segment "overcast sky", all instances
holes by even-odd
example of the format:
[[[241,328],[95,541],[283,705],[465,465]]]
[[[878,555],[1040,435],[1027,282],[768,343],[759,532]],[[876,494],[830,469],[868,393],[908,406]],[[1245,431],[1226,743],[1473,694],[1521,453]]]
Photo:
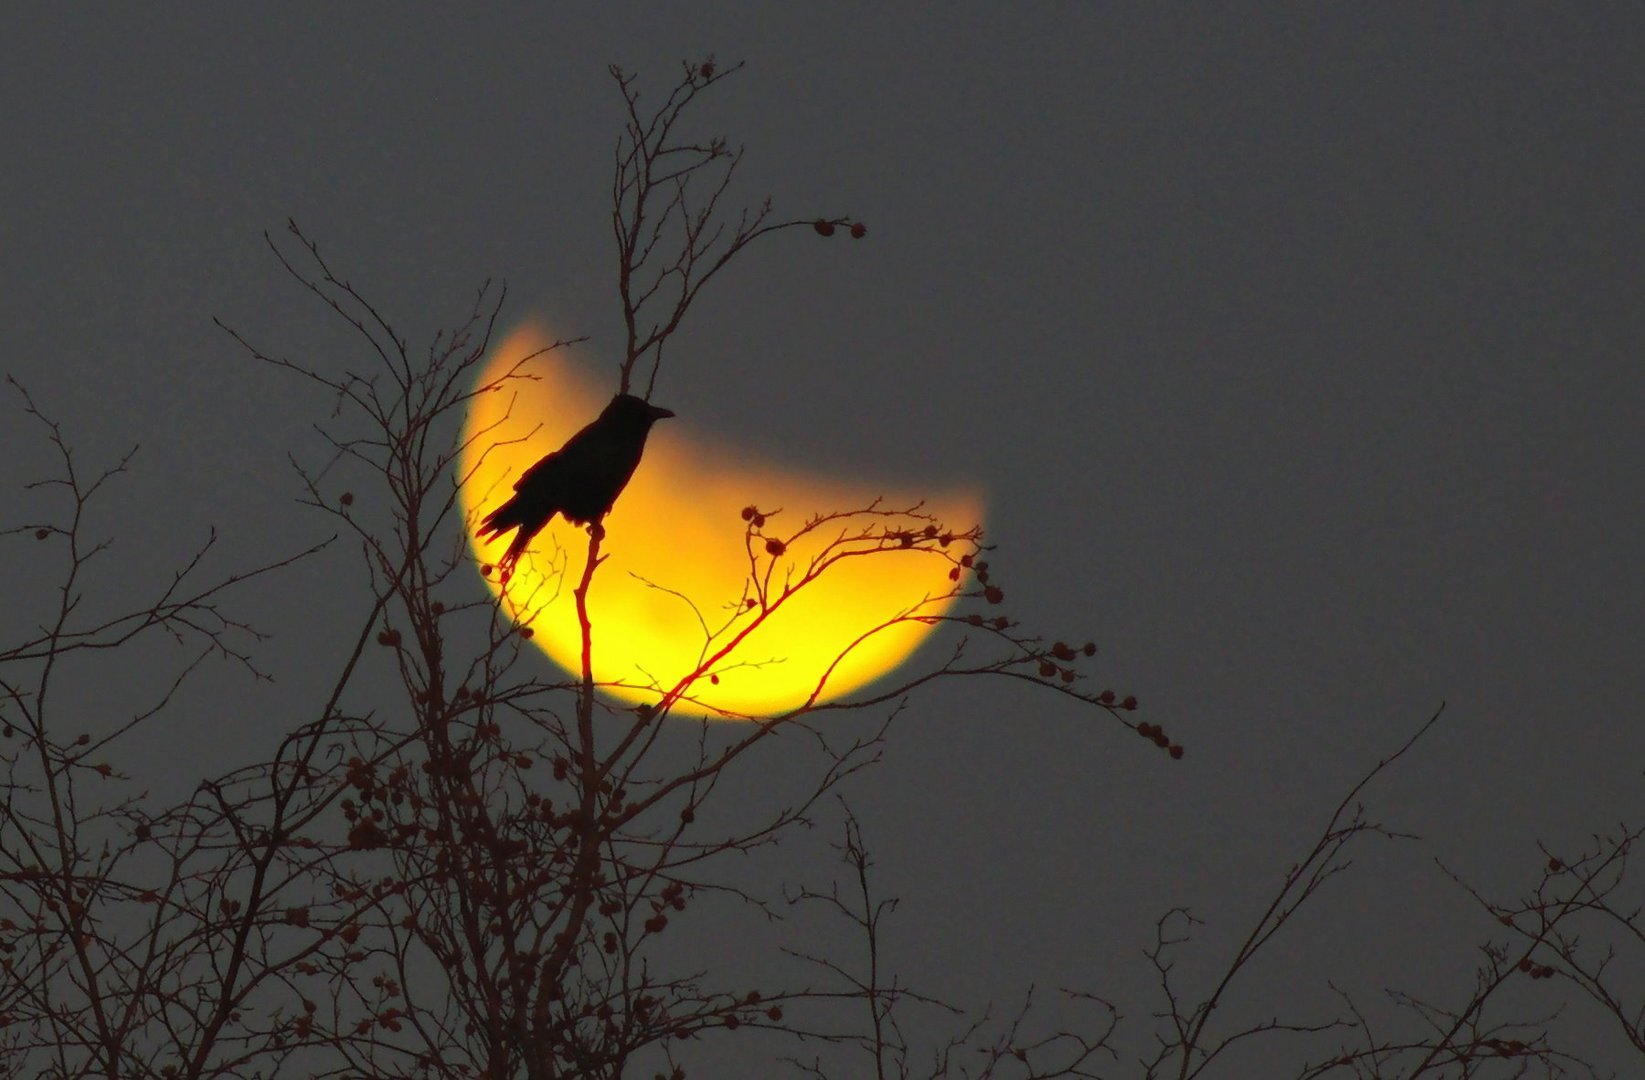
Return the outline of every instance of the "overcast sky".
[[[1352,781],[1445,702],[1442,726],[1368,798],[1376,812],[1428,841],[1367,855],[1240,998],[1243,1018],[1312,1006],[1329,976],[1371,994],[1390,984],[1458,1001],[1489,925],[1432,863],[1436,856],[1505,898],[1536,882],[1539,839],[1560,850],[1642,811],[1645,451],[1645,13],[1633,5],[1348,5],[1270,9],[1102,5],[710,5],[41,6],[0,19],[1,360],[94,463],[141,442],[131,477],[110,504],[128,568],[170,566],[215,524],[229,561],[264,558],[325,530],[297,510],[287,450],[309,451],[324,399],[236,351],[212,316],[323,366],[340,341],[318,306],[283,279],[260,238],[292,217],[415,344],[461,318],[482,280],[507,279],[510,311],[592,339],[580,358],[609,374],[620,346],[606,199],[620,103],[605,67],[615,61],[661,92],[689,57],[748,62],[696,119],[747,147],[741,193],[790,215],[854,215],[871,230],[860,244],[796,235],[753,252],[708,295],[670,355],[657,400],[758,455],[915,485],[980,484],[1011,614],[1055,637],[1101,642],[1100,675],[1189,747],[1175,764],[1122,729],[1018,686],[938,691],[915,700],[879,768],[850,791],[889,891],[903,897],[893,958],[909,982],[969,1006],[1013,1001],[1031,984],[1102,992],[1139,1019],[1153,1007],[1141,954],[1158,913],[1180,903],[1205,918],[1203,962],[1223,958]],[[269,602],[270,662],[296,687],[321,614],[358,610],[300,587]],[[0,402],[4,523],[49,458],[10,397]],[[233,718],[203,711],[175,736],[202,755],[275,744],[278,724],[251,709]],[[11,597],[26,596],[32,572],[17,562],[0,572]],[[1594,1056],[1627,1072],[1617,1046],[1596,1035]]]

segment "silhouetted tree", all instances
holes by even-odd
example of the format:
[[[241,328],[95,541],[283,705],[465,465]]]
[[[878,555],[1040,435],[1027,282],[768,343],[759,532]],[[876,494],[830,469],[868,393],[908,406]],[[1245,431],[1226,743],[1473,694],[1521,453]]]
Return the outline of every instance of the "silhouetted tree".
[[[1348,995],[1317,1017],[1226,1020],[1255,960],[1368,839],[1410,840],[1368,814],[1359,798],[1416,740],[1376,765],[1336,808],[1241,945],[1205,986],[1175,968],[1196,918],[1185,908],[1163,914],[1152,949],[1162,1002],[1141,1022],[1089,991],[1064,991],[1084,1026],[1046,1023],[1033,991],[1001,1018],[966,1013],[923,996],[885,963],[893,902],[877,894],[867,838],[848,809],[834,810],[844,780],[873,764],[902,701],[936,679],[1010,678],[1127,727],[1173,758],[1185,751],[1158,723],[1135,721],[1136,699],[1089,687],[1092,647],[1043,640],[1006,613],[977,528],[936,520],[919,506],[838,508],[800,526],[833,539],[799,566],[754,513],[742,523],[758,576],[803,591],[844,560],[916,553],[951,569],[952,592],[887,620],[947,624],[954,648],[867,698],[808,702],[750,723],[717,725],[678,713],[692,683],[715,677],[707,660],[656,706],[622,707],[603,697],[593,675],[588,597],[599,585],[603,531],[594,527],[571,590],[585,646],[580,671],[551,674],[476,575],[458,497],[461,417],[471,398],[524,375],[526,356],[494,383],[478,382],[504,295],[487,284],[452,331],[415,350],[294,225],[269,245],[289,275],[341,319],[364,359],[339,369],[287,358],[234,335],[252,356],[324,389],[323,461],[296,469],[302,501],[349,539],[304,546],[253,570],[207,576],[212,537],[149,595],[122,609],[88,602],[89,575],[109,550],[96,525],[102,493],[130,459],[88,478],[60,428],[24,393],[20,406],[59,454],[40,517],[0,531],[57,578],[45,611],[6,608],[0,691],[0,1076],[181,1078],[271,1076],[532,1078],[684,1075],[694,1041],[711,1035],[747,1040],[747,1057],[815,1076],[1233,1077],[1230,1049],[1267,1038],[1294,1052],[1296,1076],[1483,1077],[1584,1075],[1580,1052],[1561,1043],[1556,1020],[1503,1003],[1508,985],[1562,989],[1554,1003],[1593,1002],[1641,1049],[1641,987],[1618,957],[1645,942],[1627,858],[1642,832],[1624,827],[1569,860],[1551,853],[1533,893],[1506,905],[1478,896],[1492,931],[1472,996],[1448,1007],[1404,995],[1398,1020],[1378,1023]],[[642,109],[635,80],[613,69],[627,112],[611,189],[626,342],[618,395],[654,383],[666,347],[706,282],[751,242],[787,230],[865,235],[850,217],[773,220],[770,205],[732,217],[720,208],[742,156],[723,141],[683,142],[676,123],[702,94],[737,69],[691,63],[656,110]],[[139,735],[191,703],[178,691],[213,656],[259,676],[256,629],[229,605],[271,575],[356,551],[354,614],[328,687],[267,727],[279,732],[242,767],[201,780],[180,801],[150,796],[120,762]],[[840,919],[864,946],[852,956],[794,949],[782,985],[755,985],[734,971],[699,968],[674,954],[679,927],[704,910],[763,923],[774,899],[744,890],[727,868],[827,813],[842,823],[837,879],[790,888],[786,902]],[[513,556],[554,512],[597,522],[632,473],[657,410],[633,395],[540,464],[485,522],[494,534],[517,526]],[[184,650],[157,693],[115,715],[85,715],[61,693],[113,654],[156,640]],[[715,813],[786,732],[815,744],[812,774],[756,817]],[[932,1008],[952,1034],[912,1037],[904,1020],[913,1008]],[[820,722],[827,712],[884,710],[866,732]],[[630,417],[605,450],[602,427],[615,409]],[[772,610],[756,601],[747,618],[757,626]]]

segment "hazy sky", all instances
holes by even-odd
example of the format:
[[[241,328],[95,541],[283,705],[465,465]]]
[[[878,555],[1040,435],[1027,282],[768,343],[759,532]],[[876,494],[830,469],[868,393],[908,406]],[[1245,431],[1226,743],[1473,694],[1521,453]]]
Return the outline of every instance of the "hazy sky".
[[[1645,392],[1645,13],[1633,5],[1320,7],[736,5],[40,7],[0,18],[1,369],[17,375],[93,463],[141,442],[130,479],[113,500],[126,568],[170,566],[215,524],[229,561],[267,557],[326,530],[297,511],[287,450],[316,451],[309,426],[329,404],[290,377],[252,365],[210,321],[216,314],[281,352],[343,367],[347,340],[278,272],[259,235],[293,217],[415,344],[460,318],[483,279],[507,279],[511,311],[593,339],[582,355],[598,372],[620,347],[606,204],[620,102],[604,67],[616,61],[661,92],[688,57],[748,62],[696,118],[747,147],[742,193],[793,215],[852,214],[870,226],[862,243],[797,236],[755,252],[717,284],[673,349],[656,397],[692,423],[740,438],[755,454],[914,484],[980,483],[1011,613],[1050,635],[1101,642],[1100,672],[1189,747],[1175,764],[1124,730],[1018,686],[940,690],[915,700],[879,769],[850,790],[888,891],[901,896],[892,957],[910,983],[969,1006],[1012,1002],[1031,984],[1102,992],[1139,1019],[1154,1007],[1141,951],[1161,910],[1187,904],[1209,923],[1185,973],[1223,958],[1352,781],[1446,701],[1443,725],[1368,801],[1428,844],[1369,852],[1238,999],[1241,1018],[1314,1005],[1329,976],[1370,996],[1389,984],[1457,1001],[1490,925],[1433,866],[1434,855],[1506,898],[1536,881],[1538,839],[1563,850],[1641,811]],[[270,663],[300,689],[306,648],[358,607],[301,589],[268,606]],[[0,476],[7,524],[46,451],[10,398],[0,400]],[[176,739],[213,753],[275,744],[254,691],[240,717],[202,711]],[[10,596],[26,595],[32,569],[0,568]]]

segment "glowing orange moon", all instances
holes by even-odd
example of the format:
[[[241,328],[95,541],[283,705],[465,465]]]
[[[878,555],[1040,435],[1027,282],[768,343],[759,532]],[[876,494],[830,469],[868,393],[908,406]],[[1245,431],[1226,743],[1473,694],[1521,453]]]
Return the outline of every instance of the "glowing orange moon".
[[[604,523],[603,557],[589,593],[593,672],[606,692],[623,700],[652,703],[675,692],[683,709],[734,717],[768,716],[851,692],[888,673],[911,654],[958,591],[950,576],[963,545],[939,546],[933,532],[961,534],[981,523],[982,499],[976,492],[948,491],[935,496],[899,494],[866,481],[829,478],[760,462],[706,436],[686,417],[663,420],[652,429],[641,464]],[[512,534],[482,542],[473,532],[478,519],[508,497],[520,474],[598,414],[616,387],[598,387],[553,351],[518,365],[552,340],[541,327],[528,324],[508,335],[484,363],[474,398],[465,425],[460,497],[472,547],[481,564],[495,564]],[[557,664],[579,672],[582,641],[572,596],[588,555],[588,531],[557,518],[537,536],[505,587],[494,569],[485,578],[509,614]],[[922,537],[917,544],[856,540],[864,554],[845,557],[768,609],[786,582],[796,582],[828,544],[896,529]],[[795,538],[806,523],[821,514],[864,509],[878,500],[876,513],[838,519]],[[771,515],[751,541],[743,510],[752,505]],[[766,538],[794,538],[775,555]],[[732,651],[715,660],[724,645],[744,633]],[[923,501],[918,516],[899,514]]]

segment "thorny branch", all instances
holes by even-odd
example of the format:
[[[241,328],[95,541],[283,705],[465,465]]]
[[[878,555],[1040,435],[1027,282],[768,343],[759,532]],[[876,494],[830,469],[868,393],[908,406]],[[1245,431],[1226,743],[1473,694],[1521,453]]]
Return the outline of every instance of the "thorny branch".
[[[705,286],[752,243],[772,234],[806,225],[827,236],[837,227],[846,227],[859,239],[865,227],[846,218],[773,220],[774,208],[769,198],[755,208],[742,208],[732,222],[721,206],[744,158],[743,147],[732,148],[723,136],[696,139],[682,134],[686,114],[703,94],[742,69],[742,63],[722,67],[712,58],[684,65],[683,75],[660,105],[647,112],[635,77],[613,64],[609,69],[625,102],[624,131],[614,150],[611,227],[617,250],[618,287],[624,311],[625,349],[620,369],[620,392],[631,392],[637,363],[649,353],[651,362],[643,396],[648,398],[654,390],[666,345]]]

